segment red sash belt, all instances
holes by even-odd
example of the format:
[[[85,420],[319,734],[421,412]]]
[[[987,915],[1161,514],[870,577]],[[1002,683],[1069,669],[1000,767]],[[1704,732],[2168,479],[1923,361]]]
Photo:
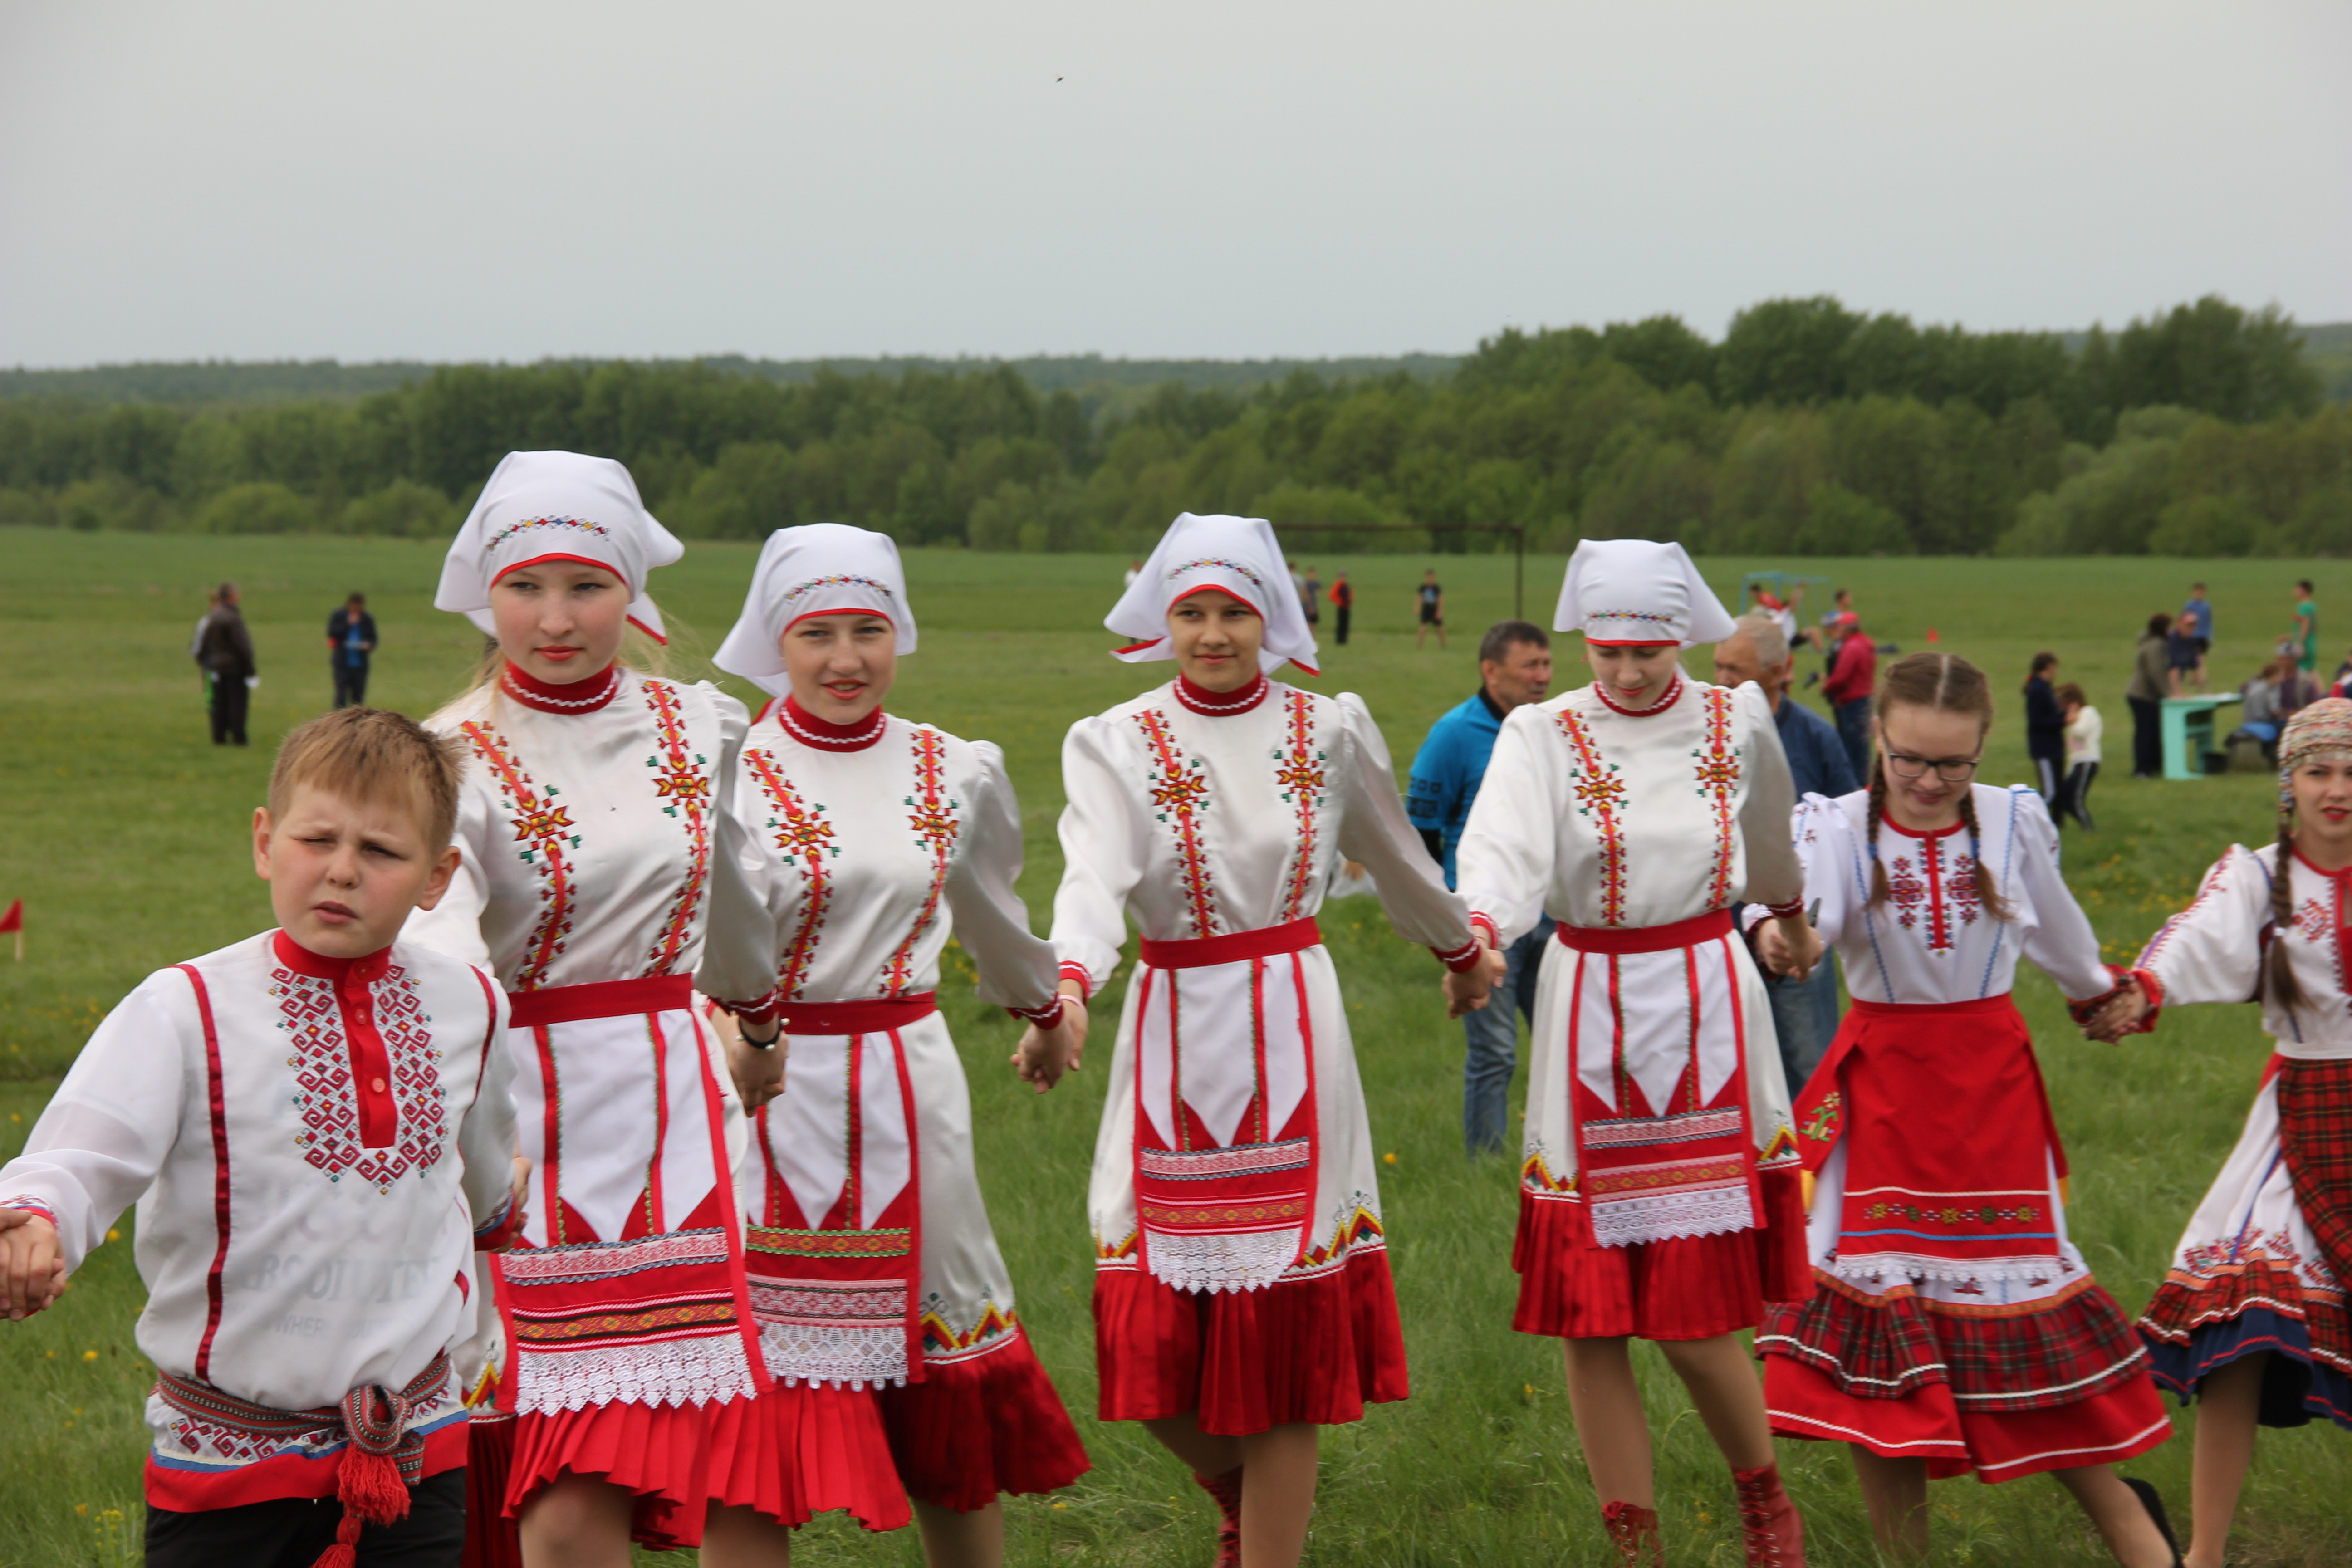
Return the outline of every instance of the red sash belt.
[[[936,1012],[936,992],[893,999],[875,999],[824,1003],[783,1003],[780,1015],[787,1034],[815,1035],[855,1035],[887,1032],[911,1026]]]
[[[1298,952],[1320,944],[1322,939],[1316,920],[1311,917],[1284,924],[1199,939],[1179,940],[1142,939],[1139,945],[1140,961],[1155,969],[1166,970],[1204,967]]]
[[[1930,1015],[1959,1016],[2015,1011],[2011,992],[1979,998],[1921,1004],[1895,1004],[1853,998],[1848,1003],[1849,1010],[1867,1016],[1874,1015],[1897,1017]]]
[[[588,984],[509,994],[511,1026],[532,1027],[556,1024],[686,1009],[692,1006],[693,981],[690,974]]]
[[[1602,954],[1632,954],[1670,951],[1726,936],[1733,931],[1733,921],[1727,910],[1717,910],[1699,916],[1663,925],[1634,928],[1580,928],[1561,924],[1555,926],[1555,936],[1563,946],[1588,952]]]

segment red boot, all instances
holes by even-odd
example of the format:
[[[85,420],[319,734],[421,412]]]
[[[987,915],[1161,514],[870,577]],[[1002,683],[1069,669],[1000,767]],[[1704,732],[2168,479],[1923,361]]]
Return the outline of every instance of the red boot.
[[[1607,1502],[1602,1510],[1605,1530],[1629,1568],[1663,1568],[1664,1557],[1658,1517],[1654,1510],[1623,1502]]]
[[[1779,1476],[1777,1463],[1749,1470],[1733,1470],[1748,1564],[1752,1568],[1804,1568],[1802,1522]]]
[[[1238,1568],[1241,1562],[1239,1542],[1244,1468],[1238,1467],[1214,1479],[1194,1474],[1194,1480],[1209,1493],[1218,1505],[1222,1517],[1218,1533],[1218,1554],[1215,1560],[1216,1568]]]

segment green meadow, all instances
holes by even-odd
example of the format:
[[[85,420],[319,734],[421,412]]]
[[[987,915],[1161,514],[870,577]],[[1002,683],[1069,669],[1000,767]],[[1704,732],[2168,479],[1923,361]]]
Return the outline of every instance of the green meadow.
[[[364,589],[383,633],[371,700],[423,715],[456,689],[481,647],[470,626],[429,606],[441,551],[410,541],[102,534],[0,529],[0,901],[25,900],[26,958],[0,944],[0,1158],[14,1152],[95,1022],[143,974],[270,924],[247,844],[277,737],[329,701],[323,623],[345,592]],[[1372,903],[1357,900],[1324,912],[1361,1052],[1412,1361],[1414,1396],[1328,1434],[1310,1562],[1328,1564],[1600,1563],[1612,1560],[1570,1429],[1557,1347],[1510,1331],[1514,1170],[1460,1150],[1460,1031],[1444,1021],[1433,963],[1395,938]],[[2272,833],[2272,786],[2256,772],[2182,784],[2131,781],[2125,687],[2136,629],[2203,576],[2217,607],[2216,684],[2245,680],[2287,624],[2292,578],[2316,573],[2326,669],[2352,639],[2352,563],[2113,560],[1706,561],[1727,597],[1748,567],[1795,564],[1851,587],[1876,639],[1958,652],[1986,666],[2003,703],[1983,777],[1999,784],[2026,777],[2017,689],[2035,649],[2052,648],[2106,717],[2105,773],[2091,798],[2100,831],[2069,836],[2066,873],[2116,958],[2130,954],[2228,844]],[[1096,1468],[1066,1493],[1009,1505],[1010,1562],[1025,1564],[1204,1565],[1212,1557],[1210,1503],[1139,1428],[1096,1424],[1084,1194],[1115,999],[1097,1011],[1097,1065],[1042,1099],[1018,1087],[1005,1061],[1015,1035],[949,975],[950,1008],[973,1087],[983,1184],[1037,1348],[1076,1415]],[[1114,557],[933,552],[908,560],[921,648],[903,661],[893,710],[1003,745],[1027,815],[1026,900],[1042,927],[1060,868],[1058,741],[1067,724],[1170,673],[1115,662],[1101,624],[1126,563]],[[2252,1008],[2187,1010],[2121,1048],[2080,1041],[2047,982],[2027,971],[2018,996],[2036,1033],[2073,1169],[2072,1233],[2126,1310],[2146,1302],[2180,1227],[2232,1142],[2267,1052]],[[137,1561],[143,1395],[152,1374],[132,1339],[142,1294],[126,1246],[100,1248],[56,1310],[0,1331],[0,1566]],[[1415,647],[1411,590],[1423,559],[1304,554],[1325,576],[1348,568],[1359,592],[1355,638],[1305,685],[1366,697],[1402,771],[1431,720],[1473,690],[1477,631],[1513,610],[1509,557],[1439,557],[1453,646]],[[2352,1562],[2352,1439],[2325,1426],[2264,1434],[2241,1515],[2234,1562],[2284,1566]],[[1995,1488],[1949,1481],[1933,1489],[1936,1563],[2097,1564],[2108,1558],[2054,1483],[2032,1479]],[[1728,1478],[1675,1382],[1643,1351],[1671,1562],[1727,1566],[1741,1561]],[[188,642],[209,582],[238,581],[262,669],[249,751],[210,746]],[[735,614],[755,547],[701,542],[653,584],[674,626],[673,673],[697,677]],[[1876,1563],[1844,1453],[1790,1440],[1780,1450],[1819,1565]],[[912,1531],[880,1538],[822,1521],[800,1538],[804,1563],[919,1563]],[[2192,1412],[2177,1415],[2177,1439],[2135,1464],[2186,1521]],[[1562,562],[1528,561],[1525,610],[1548,624]]]

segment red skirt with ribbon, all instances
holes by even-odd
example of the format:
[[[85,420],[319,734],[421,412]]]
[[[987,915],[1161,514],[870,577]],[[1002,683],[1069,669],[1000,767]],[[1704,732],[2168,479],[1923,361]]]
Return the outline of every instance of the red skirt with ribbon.
[[[1192,941],[1143,941],[1138,980],[1134,1183],[1138,1232],[1127,1253],[1099,1261],[1094,1301],[1102,1419],[1151,1419],[1195,1412],[1204,1432],[1239,1436],[1288,1424],[1337,1424],[1360,1420],[1366,1404],[1403,1398],[1408,1392],[1401,1327],[1379,1223],[1366,1211],[1339,1237],[1316,1236],[1316,1193],[1326,1152],[1318,1112],[1308,973],[1301,955],[1321,943],[1312,920]]]
[[[1926,1458],[1935,1477],[1974,1473],[1986,1481],[2126,1458],[2160,1443],[2170,1432],[2132,1325],[2065,1240],[2058,1186],[2065,1163],[2024,1024],[2007,994],[1961,1003],[1908,1005],[1856,1001],[1797,1109],[1799,1149],[1816,1179],[1812,1235],[1817,1290],[1809,1301],[1776,1307],[1759,1336],[1773,1430],[1786,1435],[1856,1443],[1884,1456]]]
[[[1634,1336],[1655,1340],[1702,1340],[1755,1326],[1770,1302],[1810,1292],[1803,1264],[1801,1177],[1784,1143],[1759,1156],[1752,1127],[1748,1084],[1748,960],[1725,910],[1654,928],[1555,928],[1573,970],[1548,983],[1567,992],[1565,1063],[1577,1170],[1563,1181],[1531,1157],[1523,1172],[1520,1219],[1512,1261],[1522,1280],[1513,1326],[1521,1331],[1566,1338]],[[1654,1100],[1640,1069],[1663,1040],[1677,1069]],[[1612,1093],[1597,1094],[1580,1068],[1606,1060]],[[1708,1061],[1729,1067],[1710,1093]]]

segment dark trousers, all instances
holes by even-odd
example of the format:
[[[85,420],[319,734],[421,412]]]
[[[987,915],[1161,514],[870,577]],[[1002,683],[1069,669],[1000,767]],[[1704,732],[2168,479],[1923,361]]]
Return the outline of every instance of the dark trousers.
[[[344,1510],[336,1500],[280,1500],[197,1512],[179,1512],[148,1507],[145,1526],[145,1562],[151,1568],[309,1568],[333,1542]],[[357,1568],[457,1568],[465,1537],[466,1470],[462,1468],[425,1479],[413,1489],[408,1517],[392,1525],[367,1526],[361,1531],[356,1551]]]
[[[2062,826],[2070,814],[2085,830],[2096,830],[2087,807],[2087,798],[2100,767],[2098,763],[2082,763],[2068,771],[2059,786],[2053,811],[2053,820]]]
[[[363,660],[355,666],[346,663],[339,657],[331,662],[334,685],[334,707],[364,706],[369,670],[367,663]]]
[[[2055,752],[2036,749],[2029,742],[2029,760],[2034,773],[2033,784],[2047,804],[2055,805],[2066,771],[2063,748]]]
[[[247,722],[250,692],[242,677],[228,673],[215,673],[211,687],[211,730],[213,743],[219,744],[230,741],[240,746],[247,744]]]
[[[1866,783],[1872,776],[1873,741],[1872,736],[1872,699],[1866,696],[1835,704],[1835,724],[1855,777]]]
[[[1351,611],[1351,606],[1341,605],[1336,607],[1335,624],[1337,644],[1343,646],[1349,642]]]
[[[2133,741],[2134,773],[2136,777],[2158,777],[2162,773],[2160,703],[2157,700],[2133,697],[2127,699],[2134,720]]]

